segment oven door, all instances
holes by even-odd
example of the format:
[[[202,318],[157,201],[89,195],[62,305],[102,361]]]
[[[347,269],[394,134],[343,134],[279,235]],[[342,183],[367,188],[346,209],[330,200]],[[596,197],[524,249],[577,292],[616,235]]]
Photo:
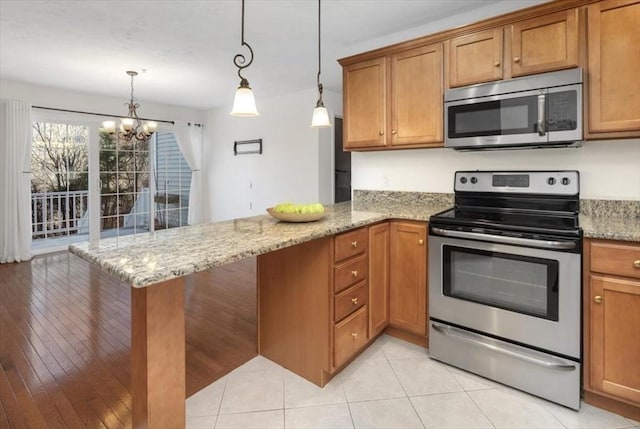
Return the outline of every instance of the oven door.
[[[580,254],[518,246],[430,235],[429,240],[429,313],[431,318],[511,341],[569,357],[580,359],[580,272],[581,258]]]

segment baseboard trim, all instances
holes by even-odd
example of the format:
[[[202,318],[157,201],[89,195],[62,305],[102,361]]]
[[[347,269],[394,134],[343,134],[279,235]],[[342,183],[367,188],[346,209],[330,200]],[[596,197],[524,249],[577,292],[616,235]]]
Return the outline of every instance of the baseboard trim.
[[[628,418],[638,421],[640,421],[640,406],[631,404],[614,399],[604,395],[586,390],[584,390],[583,399],[587,403],[595,406],[621,415]]]

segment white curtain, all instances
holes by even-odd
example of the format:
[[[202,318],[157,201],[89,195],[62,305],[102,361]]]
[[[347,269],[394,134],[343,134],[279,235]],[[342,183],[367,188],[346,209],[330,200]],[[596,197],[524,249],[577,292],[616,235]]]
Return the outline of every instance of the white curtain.
[[[13,100],[0,100],[0,229],[0,263],[25,261],[31,258],[31,210],[30,175],[32,130],[31,117],[31,104],[25,101]]]
[[[203,201],[202,200],[201,164],[202,154],[202,127],[182,121],[176,121],[174,125],[174,132],[179,147],[192,172],[192,177],[190,187],[189,201],[188,222],[189,225],[195,225],[202,222]]]

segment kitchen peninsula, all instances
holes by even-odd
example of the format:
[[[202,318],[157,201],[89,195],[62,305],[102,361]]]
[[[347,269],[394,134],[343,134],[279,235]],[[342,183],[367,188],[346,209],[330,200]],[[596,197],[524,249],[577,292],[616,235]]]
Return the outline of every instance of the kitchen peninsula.
[[[268,254],[278,250],[324,238],[391,219],[399,219],[426,222],[432,214],[448,208],[452,205],[451,196],[440,194],[393,193],[406,195],[402,199],[381,193],[375,198],[369,198],[366,192],[356,192],[355,203],[342,203],[327,207],[327,216],[320,221],[304,224],[281,223],[266,215],[83,243],[71,245],[70,251],[131,285],[132,327],[132,386],[134,427],[183,427],[185,423],[185,361],[184,276],[251,256]],[[640,241],[640,224],[619,223],[621,230],[607,229],[599,219],[588,217],[589,225],[598,225],[598,230],[585,230],[585,236],[632,241]],[[600,236],[598,231],[605,231],[606,236]]]

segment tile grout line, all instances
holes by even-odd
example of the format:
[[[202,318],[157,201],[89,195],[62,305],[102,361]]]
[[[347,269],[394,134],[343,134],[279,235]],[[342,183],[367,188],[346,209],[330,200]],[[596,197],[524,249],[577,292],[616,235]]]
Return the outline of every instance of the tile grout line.
[[[467,390],[464,390],[464,392],[467,396],[480,411],[482,414],[487,420],[493,428],[497,428],[496,424],[493,422],[485,412],[468,392]]]
[[[226,390],[227,383],[230,375],[226,375],[224,380],[224,384],[222,393],[218,407],[214,424],[214,429],[217,427],[218,419],[219,421],[220,412]]]
[[[405,396],[414,412],[418,418],[422,426],[426,429],[426,425],[423,421],[420,415],[415,408],[415,407],[398,376],[386,353],[382,350],[386,360],[403,391],[405,394]]]

